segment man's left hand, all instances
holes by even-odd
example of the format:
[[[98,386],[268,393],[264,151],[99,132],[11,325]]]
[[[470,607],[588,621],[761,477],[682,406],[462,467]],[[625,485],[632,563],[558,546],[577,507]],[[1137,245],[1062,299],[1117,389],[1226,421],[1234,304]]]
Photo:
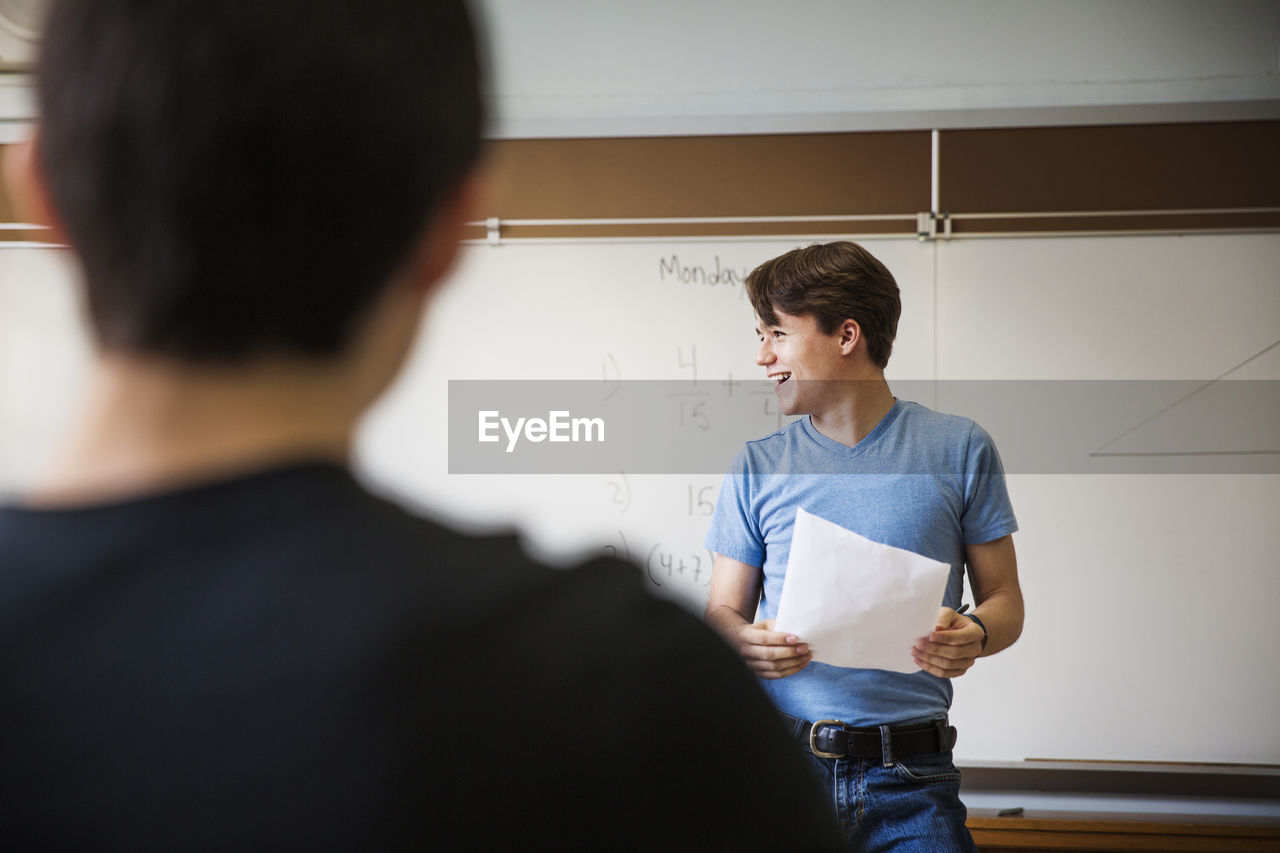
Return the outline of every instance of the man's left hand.
[[[944,607],[940,611],[934,631],[929,635],[918,640],[912,650],[915,663],[925,671],[942,678],[954,678],[964,674],[973,664],[982,651],[983,629],[972,620],[950,608]]]

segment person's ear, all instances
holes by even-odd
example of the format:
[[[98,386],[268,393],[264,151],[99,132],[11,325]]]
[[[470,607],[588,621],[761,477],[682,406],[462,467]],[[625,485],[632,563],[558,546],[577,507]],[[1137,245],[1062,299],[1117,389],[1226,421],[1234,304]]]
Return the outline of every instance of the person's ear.
[[[413,286],[428,290],[435,289],[445,278],[459,254],[467,223],[476,220],[487,184],[479,169],[473,169],[450,193],[437,208],[423,232],[411,257],[406,271]]]
[[[839,334],[839,342],[842,355],[848,355],[852,353],[861,339],[861,332],[860,325],[854,319],[846,319],[842,323],[838,330]]]
[[[50,242],[67,243],[65,230],[51,200],[51,196],[39,156],[38,130],[25,141],[5,147],[3,167],[4,181],[18,217],[20,221],[46,227],[50,231],[45,235]]]

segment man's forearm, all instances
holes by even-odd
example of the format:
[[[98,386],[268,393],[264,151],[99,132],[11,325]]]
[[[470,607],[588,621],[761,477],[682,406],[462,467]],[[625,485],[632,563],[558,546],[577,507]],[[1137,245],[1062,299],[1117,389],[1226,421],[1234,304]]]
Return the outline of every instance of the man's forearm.
[[[989,656],[1005,649],[1014,644],[1021,634],[1024,618],[1024,607],[1022,597],[1017,591],[995,591],[986,598],[971,612],[981,620],[987,631],[987,643],[980,656]]]
[[[752,623],[746,618],[738,611],[726,605],[709,605],[705,614],[705,622],[714,630],[727,640],[736,643],[736,629]]]

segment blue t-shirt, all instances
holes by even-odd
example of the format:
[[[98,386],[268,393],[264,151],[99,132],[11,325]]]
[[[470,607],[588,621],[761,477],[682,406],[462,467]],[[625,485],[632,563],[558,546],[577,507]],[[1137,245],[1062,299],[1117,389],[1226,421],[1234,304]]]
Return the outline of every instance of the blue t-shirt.
[[[746,443],[724,480],[705,542],[707,549],[764,570],[757,619],[775,618],[786,569],[797,507],[870,539],[948,563],[952,567],[941,606],[959,607],[964,586],[965,546],[996,540],[1017,530],[999,455],[988,432],[968,418],[938,413],[915,403],[898,400],[872,431],[852,448],[824,436],[804,416],[772,435]],[[836,719],[859,726],[921,722],[945,715],[953,699],[950,681],[921,671],[909,674],[870,669],[844,668],[813,662],[795,675],[761,682],[783,712],[809,720]]]

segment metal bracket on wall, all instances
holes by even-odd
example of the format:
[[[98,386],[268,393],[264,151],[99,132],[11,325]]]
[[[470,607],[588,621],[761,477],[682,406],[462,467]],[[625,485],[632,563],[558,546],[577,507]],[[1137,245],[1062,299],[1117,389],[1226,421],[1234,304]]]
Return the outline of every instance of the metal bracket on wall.
[[[952,227],[951,218],[948,213],[921,212],[916,215],[917,223],[917,239],[921,242],[938,240],[940,228],[942,239],[949,240],[952,235]]]

